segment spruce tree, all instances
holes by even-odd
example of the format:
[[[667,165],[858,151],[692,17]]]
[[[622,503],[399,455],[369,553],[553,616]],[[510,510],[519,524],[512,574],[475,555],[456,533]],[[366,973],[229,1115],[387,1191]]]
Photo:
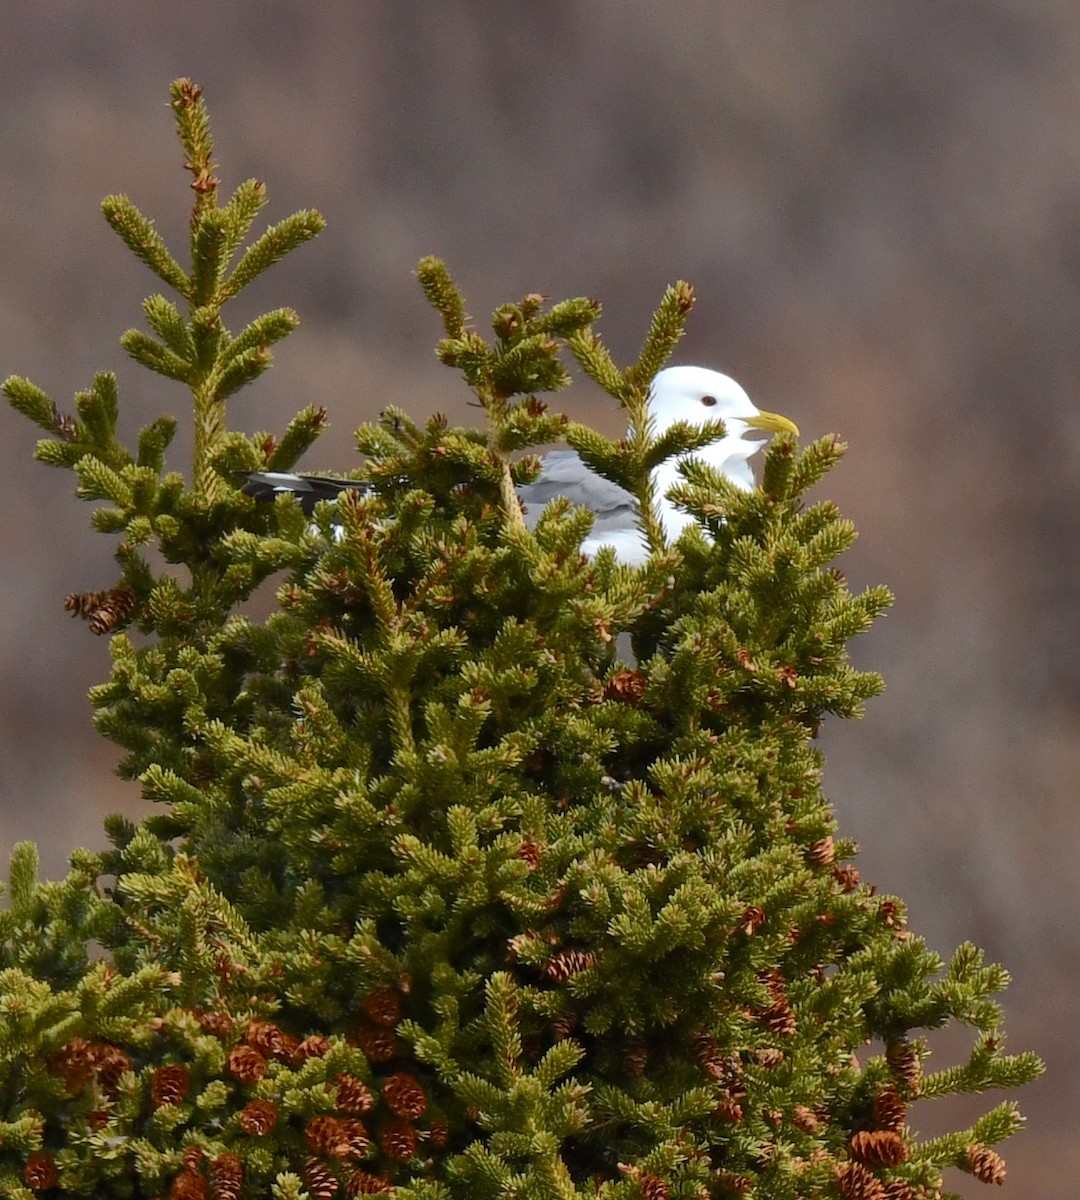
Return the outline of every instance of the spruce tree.
[[[189,479],[164,465],[176,419],[151,421],[132,450],[118,440],[116,378],[101,373],[67,413],[25,378],[5,381],[10,404],[46,430],[37,458],[73,470],[97,531],[118,536],[116,578],[66,601],[112,649],[112,676],[90,693],[98,730],[126,751],[120,770],[159,807],[141,823],[110,819],[105,853],[76,852],[67,880],[39,883],[33,846],[15,847],[0,937],[0,1192],[20,1200],[36,1195],[303,1200],[392,1191],[400,1200],[798,1198],[897,1200],[943,1196],[943,1168],[999,1182],[1005,1166],[992,1148],[1020,1125],[1011,1101],[948,1136],[920,1139],[908,1116],[913,1101],[1022,1084],[1041,1070],[1033,1055],[1004,1056],[998,993],[1008,976],[967,944],[945,963],[907,928],[903,903],[863,883],[822,788],[816,732],[825,717],[856,717],[882,681],[851,666],[846,647],[890,602],[883,587],[854,595],[832,563],[855,536],[832,503],[803,499],[843,453],[838,439],[772,441],[759,489],[746,493],[692,460],[673,495],[697,520],[675,545],[664,545],[649,471],[723,433],[680,426],[654,439],[644,409],[650,381],[675,349],[694,300],[687,283],[665,292],[634,364],[619,368],[596,333],[597,303],[530,295],[496,309],[487,339],[466,318],[463,297],[440,260],[423,259],[418,282],[443,323],[438,357],[459,372],[484,414],[476,430],[390,410],[357,432],[359,488],[305,515],[290,497],[260,505],[238,491],[234,471],[292,468],[326,425],[323,410],[304,408],[280,436],[229,429],[226,400],[270,366],[270,347],[298,324],[290,309],[263,314],[234,336],[221,312],[243,287],[323,228],[317,212],[299,212],[241,247],[267,197],[254,180],[220,203],[207,113],[198,86],[177,80],[171,101],[194,193],[188,267],[180,267],[149,220],[124,196],[103,202],[107,221],[176,298],[153,294],[121,345],[135,361],[189,388],[196,432]],[[652,555],[642,569],[579,553],[592,515],[556,501],[528,531],[514,489],[538,473],[537,448],[560,439],[637,497]],[[624,408],[631,433],[613,442],[547,407],[573,362]],[[928,1073],[928,1034],[958,1020],[974,1030],[968,1061]],[[278,605],[261,623],[238,607],[274,579]]]

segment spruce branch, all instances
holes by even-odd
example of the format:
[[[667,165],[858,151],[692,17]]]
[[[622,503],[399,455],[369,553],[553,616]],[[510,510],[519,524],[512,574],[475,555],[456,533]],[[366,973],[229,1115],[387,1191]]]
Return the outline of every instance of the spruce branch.
[[[825,474],[835,466],[847,449],[847,445],[834,435],[827,435],[809,445],[799,459],[789,484],[789,494],[801,494],[823,478]],[[775,441],[778,466],[790,452],[787,448],[790,444],[787,439],[782,438]],[[766,475],[765,482],[766,490],[773,491],[772,476]],[[777,486],[777,492],[782,490]]]
[[[250,230],[255,218],[267,202],[267,189],[265,184],[255,179],[249,179],[239,185],[223,210],[225,221],[226,239],[223,251],[225,262],[229,261]]]
[[[301,212],[271,228],[250,247],[226,284],[222,282],[229,262],[266,200],[265,186],[253,179],[240,185],[226,205],[219,208],[208,113],[199,87],[187,79],[174,82],[171,102],[196,197],[191,224],[192,271],[189,277],[173,259],[153,225],[125,196],[109,196],[103,203],[104,216],[132,251],[189,302],[186,316],[166,297],[154,294],[143,303],[144,314],[153,335],[131,329],[120,339],[126,352],[139,364],[189,387],[193,397],[195,440],[193,491],[211,502],[218,497],[222,481],[214,466],[222,440],[227,436],[226,399],[266,370],[273,360],[268,348],[297,326],[294,312],[283,308],[256,318],[233,339],[221,319],[221,305],[280,257],[318,232],[324,223],[316,212]],[[67,416],[28,381],[11,378],[4,388],[12,405],[57,437],[40,443],[36,455],[47,464],[77,468],[89,454],[97,461],[84,469],[79,493],[86,498],[125,496],[116,509],[100,511],[93,519],[95,526],[110,533],[130,527],[134,544],[156,530],[175,551],[182,542],[200,564],[194,568],[199,587],[207,586],[213,578],[205,550],[170,517],[146,524],[157,500],[144,489],[140,493],[141,517],[131,510],[136,495],[101,473],[101,466],[115,473],[135,457],[116,441],[117,397],[114,377],[101,373],[89,390],[76,395],[77,418]],[[142,431],[138,451],[138,464],[160,472],[175,423],[164,417]]]
[[[489,453],[498,470],[500,502],[510,534],[520,533],[526,527],[515,489],[514,467],[507,453],[540,443],[561,427],[562,420],[549,417],[534,393],[560,390],[569,383],[569,375],[558,358],[564,339],[585,330],[600,314],[600,306],[584,297],[561,302],[544,312],[545,295],[532,292],[516,304],[500,305],[491,316],[495,342],[491,347],[466,322],[464,300],[443,262],[430,256],[421,260],[417,272],[425,297],[441,314],[446,335],[436,349],[444,364],[459,367],[487,416]],[[526,402],[513,403],[514,396],[528,395]]]
[[[24,920],[33,915],[38,887],[39,857],[36,845],[31,842],[17,842],[11,853],[7,891],[9,907],[12,917],[15,921]]]
[[[998,1144],[1019,1130],[1024,1121],[1015,1102],[1008,1101],[997,1106],[974,1123],[969,1129],[941,1136],[922,1143],[918,1150],[918,1160],[940,1166],[951,1166],[966,1167],[967,1153],[972,1146],[992,1146]]]
[[[202,214],[215,206],[218,180],[214,177],[213,147],[208,110],[202,96],[202,88],[189,79],[177,79],[172,83],[170,105],[174,112],[178,134],[186,157],[185,167],[193,176],[191,185],[196,197],[192,218],[193,239]],[[195,262],[198,257],[193,251],[192,257]]]
[[[684,332],[686,321],[695,302],[694,289],[690,284],[680,280],[667,288],[654,314],[636,362],[625,370],[625,378],[630,387],[639,391],[645,390],[653,378],[667,361]]]
[[[315,210],[303,210],[268,228],[245,252],[234,270],[221,287],[216,297],[218,303],[222,303],[236,294],[290,252],[321,233],[325,227],[325,219]]]
[[[182,358],[160,343],[139,330],[131,328],[121,338],[121,345],[134,361],[160,374],[179,382],[186,383],[190,380],[192,373],[192,365],[189,359]]]
[[[136,461],[138,466],[148,468],[156,473],[163,469],[165,452],[174,437],[178,427],[177,419],[167,416],[161,416],[140,430],[138,437],[138,448]]]
[[[29,380],[18,376],[10,376],[3,382],[3,391],[13,408],[50,433],[59,433],[61,418],[55,404],[47,394]]]
[[[143,310],[148,323],[164,344],[175,356],[190,363],[194,357],[194,348],[186,322],[176,305],[160,294],[153,294],[143,302]]]
[[[650,470],[673,457],[701,448],[724,437],[726,433],[723,421],[709,421],[693,427],[681,422],[676,423],[658,437],[652,440],[648,450],[644,457],[644,466]]]
[[[272,365],[272,355],[263,344],[232,355],[219,374],[216,381],[215,394],[219,401],[223,401],[255,380]]]
[[[992,1088],[1012,1088],[1032,1081],[1042,1073],[1043,1067],[1038,1057],[1029,1052],[1005,1056],[1001,1052],[1004,1036],[996,1029],[980,1036],[971,1051],[967,1062],[924,1076],[920,1086],[920,1096],[926,1099],[961,1093],[980,1093]]]
[[[325,430],[328,421],[326,408],[309,406],[302,410],[293,418],[266,460],[266,468],[272,470],[287,470],[292,468],[295,464]]]
[[[534,333],[547,333],[567,341],[586,332],[602,315],[602,305],[592,298],[576,297],[553,304],[545,311],[539,311],[528,316],[530,327]]]
[[[226,266],[230,239],[227,218],[224,210],[213,207],[204,207],[193,221],[191,240],[192,265],[190,302],[195,306],[219,308],[223,300],[218,291]]]
[[[441,260],[433,256],[426,256],[419,261],[417,275],[426,298],[441,316],[447,339],[454,343],[465,336],[466,315],[463,296],[454,283],[446,266]]]
[[[116,376],[110,372],[101,372],[96,376],[90,389],[76,393],[75,400],[80,423],[78,429],[86,449],[111,466],[120,467],[130,463],[132,455],[116,440],[116,427],[119,411],[117,384]]]
[[[73,445],[65,441],[59,441],[51,439],[40,439],[36,445],[34,455],[35,459],[48,466],[72,468],[86,452],[81,446]]]
[[[120,195],[106,197],[101,206],[106,220],[133,253],[165,283],[187,299],[190,295],[191,284],[188,277],[169,252],[152,221],[145,217],[127,197]]]
[[[222,356],[222,362],[229,366],[234,359],[253,350],[263,350],[285,337],[299,326],[299,316],[293,309],[283,308],[262,314],[250,322],[236,337],[231,339]]]
[[[571,334],[567,345],[587,376],[617,400],[624,401],[629,393],[629,386],[623,373],[619,371],[609,352],[598,334],[589,327]]]

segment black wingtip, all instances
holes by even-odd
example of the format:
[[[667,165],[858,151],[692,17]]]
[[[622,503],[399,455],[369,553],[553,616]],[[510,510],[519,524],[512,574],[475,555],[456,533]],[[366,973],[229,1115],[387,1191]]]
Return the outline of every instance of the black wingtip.
[[[273,502],[280,495],[292,495],[307,515],[312,515],[318,501],[336,499],[343,491],[352,490],[366,491],[369,485],[362,481],[343,479],[317,475],[305,475],[283,472],[234,470],[230,473],[239,483],[239,491],[261,502]]]

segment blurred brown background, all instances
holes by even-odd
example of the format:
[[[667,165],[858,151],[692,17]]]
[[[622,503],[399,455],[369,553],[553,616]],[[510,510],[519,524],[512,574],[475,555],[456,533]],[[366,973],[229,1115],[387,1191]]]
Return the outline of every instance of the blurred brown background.
[[[276,369],[232,404],[234,426],[278,430],[301,404],[325,404],[335,425],[306,466],[351,468],[351,429],[387,403],[468,419],[462,384],[430,352],[440,331],[411,274],[421,253],[445,256],[481,322],[494,305],[532,290],[603,299],[605,337],[622,362],[631,358],[664,284],[684,276],[701,298],[679,358],[732,372],[763,406],[793,416],[808,437],[838,430],[852,445],[847,460],[823,487],[857,521],[862,539],[843,564],[855,586],[884,581],[897,591],[896,609],[855,647],[859,665],[883,669],[890,686],[861,722],[826,732],[827,784],[867,877],[910,901],[913,928],[943,953],[970,937],[1015,972],[1005,1003],[1013,1048],[1037,1047],[1050,1073],[1022,1096],[1030,1127],[1004,1148],[1012,1170],[1001,1196],[1074,1197],[1080,1165],[1077,963],[1078,878],[1080,413],[1076,400],[1080,350],[1080,6],[1064,0],[986,0],[929,4],[782,0],[550,0],[532,5],[479,0],[437,5],[414,0],[190,0],[183,5],[65,2],[4,5],[0,18],[0,374],[26,373],[63,404],[101,368],[120,371],[125,429],[186,405],[180,389],[127,365],[116,340],[155,283],[99,218],[98,201],[112,191],[130,194],[181,253],[189,195],[166,103],[169,80],[189,74],[207,89],[226,188],[253,174],[270,185],[269,218],[317,205],[330,227],[238,304],[231,327],[264,307],[295,305],[305,326],[280,348]],[[21,837],[41,841],[49,874],[59,875],[73,846],[100,843],[100,818],[109,810],[144,811],[136,789],[110,777],[116,754],[92,732],[86,687],[108,675],[108,646],[62,612],[63,595],[112,583],[111,541],[91,532],[68,475],[30,462],[35,431],[9,410],[0,416],[3,461],[0,854]],[[569,411],[614,433],[621,423],[587,380],[563,396]],[[951,1118],[927,1108],[914,1123],[936,1129]],[[958,1175],[953,1186],[975,1196],[983,1187]]]

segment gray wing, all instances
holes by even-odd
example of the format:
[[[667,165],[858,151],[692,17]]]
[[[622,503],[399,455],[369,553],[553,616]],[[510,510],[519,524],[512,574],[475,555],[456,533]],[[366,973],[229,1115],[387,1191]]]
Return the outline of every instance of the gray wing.
[[[525,518],[527,527],[534,528],[546,504],[557,497],[565,497],[574,504],[590,509],[596,516],[590,541],[602,540],[604,535],[636,528],[637,504],[630,492],[592,472],[575,451],[552,451],[543,457],[541,474],[533,483],[519,487],[517,492],[526,508]],[[368,490],[368,485],[363,482],[326,476],[277,472],[237,472],[233,475],[242,480],[241,491],[259,500],[272,501],[280,494],[292,494],[305,513],[311,515],[317,502],[326,499],[332,500],[345,489]]]
[[[541,474],[533,483],[517,488],[519,496],[526,507],[525,520],[529,529],[534,528],[546,504],[557,497],[565,497],[576,505],[590,509],[597,515],[589,540],[596,540],[604,534],[634,528],[637,518],[637,504],[630,492],[592,472],[575,451],[552,451],[543,457]]]
[[[235,471],[233,476],[243,480],[239,490],[260,501],[272,501],[280,494],[292,494],[306,515],[312,515],[316,504],[322,500],[332,500],[345,490],[367,491],[369,486],[365,482],[325,476],[276,472],[249,472]]]

